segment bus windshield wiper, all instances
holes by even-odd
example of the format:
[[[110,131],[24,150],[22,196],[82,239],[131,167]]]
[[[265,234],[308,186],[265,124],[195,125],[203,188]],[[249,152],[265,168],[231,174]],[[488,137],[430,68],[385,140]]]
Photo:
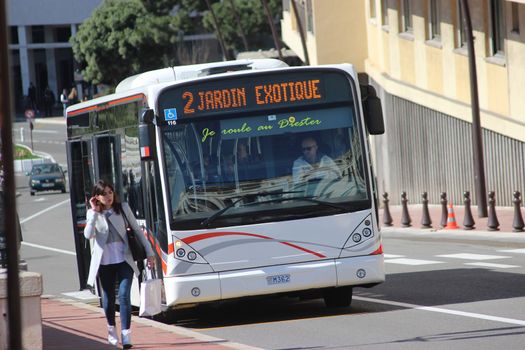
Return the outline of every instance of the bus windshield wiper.
[[[239,198],[233,201],[229,204],[206,219],[201,222],[201,226],[209,226],[211,222],[215,221],[215,220],[221,216],[228,210],[233,207],[238,203],[246,199],[253,197],[259,197],[272,195],[299,193],[303,191],[261,191],[256,193],[246,194],[239,196]],[[259,203],[264,203],[268,202],[269,204],[273,200],[268,201],[258,202]]]
[[[341,205],[332,203],[330,202],[319,200],[312,196],[302,196],[304,197],[300,197],[278,198],[272,199],[265,201],[259,202],[256,204],[262,204],[267,203],[278,202],[288,200],[301,200],[303,201],[315,203],[324,206],[346,211],[348,210],[347,208]]]

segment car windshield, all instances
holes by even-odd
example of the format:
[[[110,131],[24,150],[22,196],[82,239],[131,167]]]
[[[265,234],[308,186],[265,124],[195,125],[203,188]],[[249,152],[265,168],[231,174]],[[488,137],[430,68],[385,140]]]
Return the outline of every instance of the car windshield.
[[[32,172],[33,174],[40,175],[46,174],[59,173],[60,169],[58,165],[56,164],[41,164],[37,165],[33,165]]]
[[[342,208],[348,211],[362,209],[369,206],[362,140],[352,107],[336,107],[332,108],[267,115],[257,115],[241,118],[194,121],[163,127],[163,149],[174,228],[199,228],[210,225],[224,226],[341,213]]]

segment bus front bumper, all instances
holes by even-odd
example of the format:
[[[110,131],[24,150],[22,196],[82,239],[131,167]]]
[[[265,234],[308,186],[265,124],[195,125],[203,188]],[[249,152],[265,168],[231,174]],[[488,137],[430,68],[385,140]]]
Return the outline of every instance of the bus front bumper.
[[[163,277],[166,294],[166,305],[172,307],[183,304],[191,304],[260,295],[264,295],[325,288],[347,286],[371,285],[383,282],[385,279],[383,255],[363,256],[275,266],[270,266],[223,272],[186,276]]]

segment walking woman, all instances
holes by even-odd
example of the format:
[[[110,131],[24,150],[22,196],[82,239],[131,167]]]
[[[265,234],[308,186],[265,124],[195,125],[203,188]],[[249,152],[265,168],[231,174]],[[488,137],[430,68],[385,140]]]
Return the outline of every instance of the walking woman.
[[[93,286],[98,273],[102,288],[102,302],[108,326],[108,342],[113,345],[118,346],[118,339],[115,322],[115,283],[118,283],[118,295],[120,308],[121,326],[121,340],[124,349],[132,348],[131,337],[131,307],[130,292],[134,274],[139,277],[139,271],[133,259],[128,243],[126,231],[126,226],[131,227],[140,240],[146,251],[148,267],[153,268],[155,262],[153,250],[144,235],[127,203],[120,203],[112,185],[100,179],[93,187],[92,196],[89,201],[91,207],[88,211],[84,236],[88,239],[95,238],[87,284]]]

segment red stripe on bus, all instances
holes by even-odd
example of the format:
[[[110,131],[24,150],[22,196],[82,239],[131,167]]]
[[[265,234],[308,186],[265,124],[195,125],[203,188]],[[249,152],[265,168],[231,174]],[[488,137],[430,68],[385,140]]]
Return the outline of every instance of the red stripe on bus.
[[[383,254],[383,249],[381,244],[378,249],[371,253],[370,255],[378,255]]]
[[[133,95],[131,96],[118,99],[102,103],[99,105],[92,106],[83,108],[78,110],[72,111],[67,114],[68,117],[73,116],[97,109],[101,109],[105,106],[111,106],[131,101],[143,99],[146,96],[143,94],[136,94],[138,95]]]
[[[205,233],[192,236],[182,239],[183,243],[190,244],[194,242],[202,240],[216,237],[236,235],[253,237],[270,240],[274,240],[274,239],[270,237],[257,234],[241,232],[218,232],[214,233]],[[276,241],[280,243],[291,247],[311,254],[316,256],[320,258],[325,258],[325,256],[321,254],[299,246],[294,244],[282,241],[277,241]]]
[[[134,95],[127,97],[115,100],[110,101],[106,104],[110,105],[113,105],[125,102],[127,102],[135,100],[144,98],[144,94],[136,94],[138,95]]]
[[[143,231],[146,236],[146,237],[154,248],[156,250],[157,254],[161,261],[162,269],[165,276],[167,273],[167,264],[164,258],[164,255],[162,250],[160,246],[157,242],[154,236],[148,232]]]
[[[281,243],[289,246],[303,251],[314,255],[320,258],[324,258],[327,257],[321,254],[310,250],[296,245],[291,243],[285,242],[279,242]]]
[[[67,117],[74,116],[78,114],[84,113],[89,111],[94,110],[98,107],[96,106],[90,106],[92,107],[87,107],[77,110],[70,112],[67,115]]]
[[[216,237],[233,235],[250,236],[265,239],[273,239],[270,237],[256,234],[240,232],[218,232],[214,233],[205,233],[192,236],[182,239],[183,243],[190,244],[194,242],[202,240]]]

